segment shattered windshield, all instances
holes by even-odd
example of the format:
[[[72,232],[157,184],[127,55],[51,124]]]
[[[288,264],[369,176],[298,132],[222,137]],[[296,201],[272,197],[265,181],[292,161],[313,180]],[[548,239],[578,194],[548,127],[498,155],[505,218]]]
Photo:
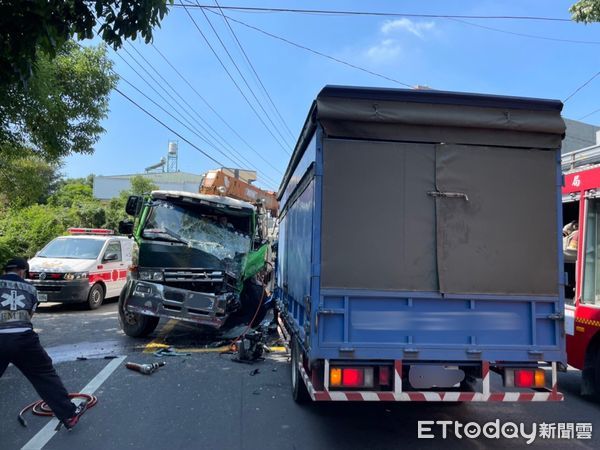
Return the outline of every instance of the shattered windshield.
[[[142,232],[142,237],[149,239],[179,242],[218,258],[223,264],[225,269],[240,276],[244,258],[251,248],[250,225],[250,216],[232,216],[220,211],[208,210],[204,211],[196,208],[184,207],[171,203],[158,200],[153,206]]]

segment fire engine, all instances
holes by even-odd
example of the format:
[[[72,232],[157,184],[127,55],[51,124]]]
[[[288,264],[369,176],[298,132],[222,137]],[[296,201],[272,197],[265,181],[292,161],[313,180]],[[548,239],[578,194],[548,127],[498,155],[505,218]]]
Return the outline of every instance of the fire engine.
[[[571,366],[582,370],[581,394],[600,398],[600,145],[596,145],[562,155],[562,167],[564,175],[563,198],[563,220],[565,227],[563,231],[563,239],[565,274],[565,325],[568,362]]]

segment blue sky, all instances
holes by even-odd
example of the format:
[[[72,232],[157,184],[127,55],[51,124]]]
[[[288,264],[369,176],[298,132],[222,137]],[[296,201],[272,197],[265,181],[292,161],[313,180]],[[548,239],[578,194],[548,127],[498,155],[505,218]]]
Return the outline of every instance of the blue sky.
[[[225,11],[233,18],[305,46],[412,86],[425,85],[435,89],[563,99],[600,70],[600,24],[585,25],[565,22],[469,19],[469,24],[451,19],[400,17],[380,17]],[[286,130],[257,84],[222,17],[208,12],[210,20],[282,136],[275,131],[228,59],[201,11],[193,8],[190,12],[266,124],[284,145],[279,145],[252,111],[213,54],[183,8],[174,7],[155,34],[154,44],[198,92],[193,91],[162,58],[152,46],[137,41],[124,46],[188,112],[183,112],[158,86],[154,87],[174,105],[169,107],[119,56],[110,51],[117,72],[174,115],[185,117],[192,132],[170,117],[124,81],[119,82],[120,89],[179,133],[227,166],[239,166],[214,148],[218,147],[229,155],[231,146],[250,164],[259,169],[263,187],[277,188],[311,103],[321,88],[328,84],[392,87],[403,86],[294,47],[236,23],[230,23],[291,133]],[[179,170],[200,173],[219,166],[149,117],[114,91],[110,100],[110,114],[103,124],[106,131],[97,144],[93,155],[74,155],[66,158],[63,171],[67,177],[137,173],[166,155],[168,140],[179,140]],[[569,18],[568,9],[572,1],[553,0],[489,1],[311,1],[221,0],[220,5],[259,6],[374,11],[426,14],[539,16]],[[576,120],[600,108],[600,80],[599,76],[566,102],[562,115]],[[578,44],[529,38],[483,29],[474,25],[553,38],[599,42],[595,44]],[[225,140],[212,146],[197,135],[206,135],[199,124]],[[118,53],[152,84],[150,78],[124,50]],[[600,125],[599,112],[583,120]],[[151,67],[155,69],[182,97],[177,97]],[[229,125],[220,120],[206,104],[210,104]],[[212,4],[214,0],[202,0],[200,4]],[[143,62],[136,50],[149,62]]]

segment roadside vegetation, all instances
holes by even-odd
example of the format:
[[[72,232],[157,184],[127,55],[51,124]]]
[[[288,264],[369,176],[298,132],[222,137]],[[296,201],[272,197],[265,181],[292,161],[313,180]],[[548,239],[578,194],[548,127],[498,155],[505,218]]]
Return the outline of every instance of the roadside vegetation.
[[[60,179],[56,168],[52,174],[41,180],[37,173],[29,173],[30,196],[7,196],[4,189],[6,180],[0,179],[0,267],[11,257],[17,255],[30,258],[48,242],[55,237],[65,234],[69,227],[107,228],[117,230],[118,222],[126,217],[124,209],[128,195],[146,193],[158,187],[142,176],[133,177],[130,190],[121,192],[120,196],[107,201],[101,201],[93,198],[92,193],[93,174],[85,178],[69,179]],[[22,179],[23,184],[28,180]]]

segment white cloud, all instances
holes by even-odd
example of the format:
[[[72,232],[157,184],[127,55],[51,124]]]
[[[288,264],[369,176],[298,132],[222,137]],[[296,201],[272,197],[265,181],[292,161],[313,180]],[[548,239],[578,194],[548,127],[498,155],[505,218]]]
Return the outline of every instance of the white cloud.
[[[424,38],[424,32],[426,32],[434,29],[436,23],[432,22],[414,22],[407,18],[400,18],[402,19],[390,20],[385,21],[381,28],[381,32],[385,34],[389,34],[397,30],[401,30],[406,31],[415,35],[420,38]]]
[[[385,39],[378,43],[378,44],[369,47],[365,53],[368,58],[375,62],[388,62],[397,58],[401,54],[402,48],[396,40],[392,39]]]

